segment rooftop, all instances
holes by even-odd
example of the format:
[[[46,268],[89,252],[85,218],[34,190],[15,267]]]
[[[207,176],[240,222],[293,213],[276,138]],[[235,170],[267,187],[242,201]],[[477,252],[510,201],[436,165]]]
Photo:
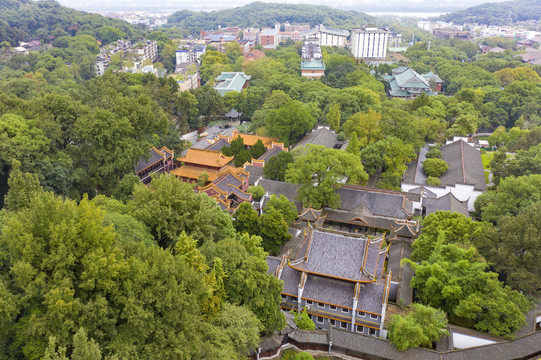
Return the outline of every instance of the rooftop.
[[[279,139],[275,138],[250,134],[241,133],[237,131],[232,132],[231,142],[239,137],[242,137],[245,145],[250,146],[252,146],[256,144],[258,140],[262,140],[261,141],[266,148],[270,148],[271,147],[273,142],[278,144]]]
[[[376,239],[369,239],[368,237],[342,234],[326,230],[311,230],[307,245],[291,266],[300,271],[304,271],[313,274],[346,280],[351,281],[373,281],[376,277],[376,271],[378,264],[379,253],[383,242],[383,236]]]
[[[233,91],[241,92],[245,85],[250,80],[251,76],[247,75],[243,72],[224,72],[216,79],[217,83],[214,88],[223,96],[226,92]]]
[[[325,70],[325,66],[323,61],[321,60],[309,60],[305,61],[302,61],[301,64],[301,70]]]
[[[138,173],[155,164],[159,162],[172,157],[173,155],[173,151],[164,146],[160,149],[153,147],[150,149],[149,156],[148,160],[143,159],[138,162],[135,167],[135,172]]]
[[[233,160],[233,156],[228,157],[223,155],[221,152],[204,149],[200,149],[190,148],[185,156],[181,157],[176,160],[183,162],[187,164],[194,164],[213,167],[220,168],[224,166]]]
[[[452,186],[456,184],[467,184],[474,185],[474,190],[486,191],[487,189],[481,157],[480,151],[475,149],[462,140],[459,140],[441,147],[442,159],[447,162],[449,169],[439,178],[442,184]]]
[[[328,148],[334,148],[338,145],[340,148],[346,144],[346,141],[337,141],[337,134],[333,131],[327,128],[323,127],[313,131],[305,135],[305,137],[299,141],[296,147],[301,147],[310,144],[322,145]]]

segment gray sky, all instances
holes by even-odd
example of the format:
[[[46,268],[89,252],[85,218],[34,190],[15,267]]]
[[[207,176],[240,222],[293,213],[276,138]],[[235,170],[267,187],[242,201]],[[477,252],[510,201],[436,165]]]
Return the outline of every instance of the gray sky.
[[[366,12],[383,11],[394,12],[398,11],[419,12],[447,12],[459,10],[472,6],[487,2],[486,0],[388,0],[383,1],[369,0],[281,0],[267,1],[263,0],[264,2],[295,3],[300,3],[320,5],[326,5],[337,8],[354,10]],[[82,10],[89,10],[94,11],[101,10],[130,11],[143,10],[148,11],[171,10],[175,11],[184,9],[199,10],[205,10],[207,11],[240,6],[253,2],[248,0],[208,0],[203,2],[199,0],[154,0],[150,1],[146,0],[57,0],[63,5]],[[504,0],[495,0],[495,2]]]

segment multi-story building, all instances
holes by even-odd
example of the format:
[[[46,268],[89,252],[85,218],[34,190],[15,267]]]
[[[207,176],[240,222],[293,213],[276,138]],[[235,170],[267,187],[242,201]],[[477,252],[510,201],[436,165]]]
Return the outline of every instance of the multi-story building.
[[[245,30],[244,30],[242,34],[244,34],[242,36],[243,40],[249,41],[253,41],[258,42],[259,38],[260,30],[257,28],[249,28]]]
[[[100,55],[97,59],[95,65],[96,72],[97,76],[103,76],[104,72],[107,70],[108,66],[108,59]]]
[[[385,29],[372,26],[368,26],[363,28],[353,29],[351,40],[352,46],[352,52],[355,58],[360,59],[385,59],[387,50],[389,32]]]
[[[403,39],[402,34],[398,33],[389,33],[388,42],[388,46],[391,47],[397,47],[403,44]]]
[[[174,159],[174,152],[166,147],[165,146],[157,150],[157,148],[153,146],[150,150],[148,159],[142,159],[136,164],[135,171],[139,178],[142,183],[147,184],[151,181],[151,175],[155,173],[164,173],[174,168],[173,157]]]
[[[303,77],[314,78],[320,78],[324,75],[325,69],[324,63],[322,59],[322,55],[320,47],[316,42],[310,41],[305,41],[304,46],[303,44],[301,59],[302,57],[301,68],[301,74]]]
[[[290,23],[286,22],[284,25],[284,31],[287,32],[297,31],[301,32],[305,32],[310,30],[310,26],[309,24],[305,24],[291,25]]]
[[[197,62],[206,52],[206,45],[202,44],[189,43],[184,45],[179,46],[176,52],[176,64]]]
[[[143,46],[143,61],[148,60],[149,60],[154,63],[158,60],[159,54],[158,56],[157,42],[155,41],[146,41]]]
[[[305,310],[314,322],[317,328],[326,329],[331,326],[368,335],[379,336],[383,326],[389,296],[391,275],[384,273],[384,267],[389,247],[384,245],[384,236],[373,237],[318,228],[314,229],[308,226],[301,248],[297,254],[285,255],[281,258],[268,257],[269,271],[284,282],[281,307],[287,310]],[[304,209],[308,218],[316,219],[322,210]]]
[[[279,33],[280,41],[286,41],[289,39],[290,39],[296,42],[301,40],[302,39],[301,34],[299,31],[295,30],[295,31],[286,32],[288,31],[281,32]]]
[[[260,35],[259,42],[264,48],[269,48],[273,49],[276,48],[279,43],[280,39],[279,34],[279,30],[277,29],[267,29],[262,31]]]
[[[304,33],[304,37],[316,37],[319,41],[319,46],[332,46],[343,47],[347,46],[347,39],[349,35],[349,31],[345,30],[328,28],[321,24],[317,26],[312,30]]]
[[[132,51],[140,58],[142,63],[149,60],[153,63],[157,61],[159,57],[157,47],[157,42],[148,40],[132,47]]]

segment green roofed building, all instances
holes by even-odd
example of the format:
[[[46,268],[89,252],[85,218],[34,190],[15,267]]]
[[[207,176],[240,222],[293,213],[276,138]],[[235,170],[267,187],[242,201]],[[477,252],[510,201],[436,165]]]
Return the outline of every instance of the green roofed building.
[[[414,98],[422,94],[423,92],[430,96],[438,94],[438,91],[441,91],[441,86],[443,82],[437,75],[431,72],[423,75],[419,74],[409,67],[402,66],[393,70],[391,75],[385,75],[383,79],[389,83],[389,94],[391,97],[408,98]]]
[[[313,60],[309,60],[303,61],[301,63],[301,73],[303,77],[314,78],[319,78],[323,76],[324,75],[325,67],[324,62],[321,60],[311,59]]]
[[[240,92],[245,88],[246,88],[251,77],[243,72],[223,72],[220,76],[215,79],[217,83],[214,87],[215,90],[219,92],[222,96],[231,91],[235,91]]]

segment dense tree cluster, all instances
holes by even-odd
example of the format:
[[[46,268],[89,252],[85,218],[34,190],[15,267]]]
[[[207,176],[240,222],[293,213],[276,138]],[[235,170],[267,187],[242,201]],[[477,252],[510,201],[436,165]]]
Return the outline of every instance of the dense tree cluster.
[[[453,322],[472,325],[476,329],[496,335],[511,337],[514,332],[526,323],[524,314],[531,309],[531,305],[523,295],[500,282],[497,274],[488,270],[488,264],[479,253],[477,246],[482,247],[485,238],[490,230],[490,225],[480,222],[475,222],[461,214],[440,211],[430,215],[426,218],[421,236],[414,244],[411,259],[402,260],[416,272],[410,285],[417,290],[416,295],[419,302],[445,311]]]
[[[257,236],[236,235],[229,215],[221,210],[207,195],[194,193],[190,186],[171,176],[162,176],[154,179],[150,188],[138,184],[126,203],[102,196],[91,201],[85,196],[79,203],[61,198],[42,189],[36,176],[21,172],[20,165],[15,162],[9,182],[10,191],[6,199],[6,209],[0,212],[0,256],[3,260],[0,269],[1,335],[0,350],[2,358],[49,359],[79,358],[92,359],[110,358],[242,358],[259,343],[260,334],[281,329],[286,323],[278,308],[282,286],[280,281],[267,273],[266,255]]]

